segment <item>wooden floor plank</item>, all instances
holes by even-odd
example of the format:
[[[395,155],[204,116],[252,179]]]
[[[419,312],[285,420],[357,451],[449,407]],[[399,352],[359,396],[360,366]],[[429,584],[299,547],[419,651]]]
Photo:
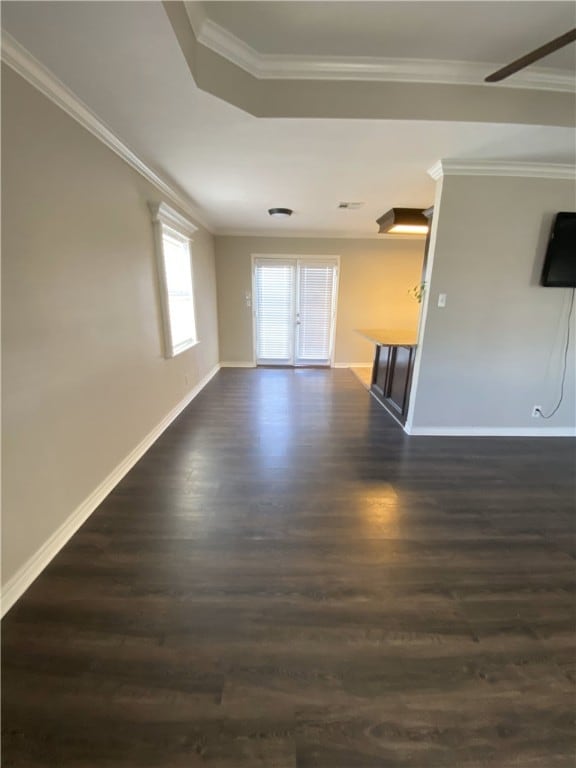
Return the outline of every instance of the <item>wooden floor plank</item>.
[[[7,615],[3,623],[3,767],[126,768],[135,766],[245,768],[481,768],[573,768],[575,749],[575,630],[574,442],[568,439],[408,438],[348,370],[222,370],[114,490]]]

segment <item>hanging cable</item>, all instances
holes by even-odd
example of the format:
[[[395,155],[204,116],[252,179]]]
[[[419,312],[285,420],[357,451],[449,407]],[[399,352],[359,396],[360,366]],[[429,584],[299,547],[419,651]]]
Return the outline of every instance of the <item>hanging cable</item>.
[[[571,332],[571,321],[575,298],[576,288],[573,288],[568,317],[568,322],[564,352],[563,370],[561,382],[560,395],[558,402],[551,412],[549,414],[545,415],[541,410],[539,411],[541,418],[549,419],[556,414],[563,400],[565,383],[567,368],[567,363],[570,340]]]

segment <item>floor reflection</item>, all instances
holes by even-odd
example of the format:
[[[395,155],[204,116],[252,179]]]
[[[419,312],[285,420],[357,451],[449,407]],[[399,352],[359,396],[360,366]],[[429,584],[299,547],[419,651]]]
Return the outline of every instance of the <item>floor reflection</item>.
[[[355,508],[361,527],[362,532],[369,537],[390,538],[397,538],[400,530],[400,506],[398,494],[390,484],[384,483],[370,486],[365,482],[357,495],[355,501]]]

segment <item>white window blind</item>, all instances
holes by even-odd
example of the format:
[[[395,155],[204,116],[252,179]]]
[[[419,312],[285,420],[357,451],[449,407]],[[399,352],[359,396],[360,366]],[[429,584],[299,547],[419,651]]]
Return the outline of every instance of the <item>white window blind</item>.
[[[258,361],[268,362],[291,362],[293,354],[294,314],[295,263],[288,263],[277,260],[257,260],[255,264],[255,310],[257,318],[256,329],[256,356]]]
[[[297,318],[296,357],[297,361],[310,363],[314,362],[321,363],[329,361],[331,352],[332,321],[334,310],[334,292],[336,268],[334,264],[300,263],[298,268],[299,286],[298,295]]]

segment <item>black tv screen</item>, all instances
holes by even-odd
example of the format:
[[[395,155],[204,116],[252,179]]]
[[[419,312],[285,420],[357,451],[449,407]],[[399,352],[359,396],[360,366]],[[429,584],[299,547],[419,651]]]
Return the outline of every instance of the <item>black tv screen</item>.
[[[549,287],[576,287],[576,212],[561,212],[556,215],[547,249],[541,279],[541,285]]]

